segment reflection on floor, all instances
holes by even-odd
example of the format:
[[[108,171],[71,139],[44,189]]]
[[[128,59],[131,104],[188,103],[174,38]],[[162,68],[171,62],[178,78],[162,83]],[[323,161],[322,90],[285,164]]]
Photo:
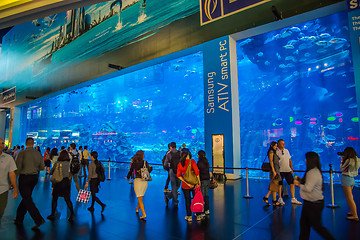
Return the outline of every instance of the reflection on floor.
[[[66,205],[61,197],[58,202],[58,209],[57,220],[53,222],[48,221],[40,227],[40,232],[34,232],[29,229],[35,224],[27,213],[23,227],[17,227],[12,223],[20,199],[14,200],[10,198],[0,226],[0,239],[108,239],[246,239],[298,239],[299,233],[299,222],[302,206],[291,205],[290,198],[285,199],[286,206],[277,208],[265,207],[261,198],[266,194],[268,181],[262,180],[250,180],[250,193],[254,198],[249,200],[242,197],[246,194],[246,180],[230,181],[214,190],[210,190],[210,218],[198,224],[194,218],[190,225],[184,220],[185,214],[184,197],[181,193],[179,208],[174,209],[171,201],[168,208],[165,207],[163,190],[166,176],[157,172],[152,173],[153,181],[149,185],[144,200],[147,216],[147,221],[140,221],[135,212],[137,201],[132,185],[125,180],[126,170],[115,169],[112,173],[112,180],[102,183],[99,198],[108,205],[103,215],[100,214],[101,207],[95,205],[94,215],[87,211],[85,204],[79,203],[74,204],[77,215],[74,224],[70,224],[67,220],[68,215]],[[346,214],[349,210],[340,185],[336,184],[335,189],[335,203],[341,207],[334,210],[325,207],[323,214],[323,223],[337,239],[360,239],[360,223],[351,222],[345,219]],[[51,184],[41,172],[40,180],[34,191],[33,197],[35,202],[44,218],[50,214],[51,204]],[[360,193],[359,188],[354,188],[354,197],[358,207],[360,208]],[[330,187],[326,183],[326,204],[330,204]],[[73,183],[72,192],[72,201],[75,203],[76,195],[76,190]],[[312,230],[311,239],[322,239]],[[297,198],[300,199],[297,188]],[[81,179],[81,184],[85,180]]]

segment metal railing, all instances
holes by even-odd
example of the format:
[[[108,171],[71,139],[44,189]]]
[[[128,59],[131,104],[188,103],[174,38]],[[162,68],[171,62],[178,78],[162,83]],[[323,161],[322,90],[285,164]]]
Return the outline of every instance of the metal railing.
[[[209,167],[212,169],[223,169],[225,173],[225,170],[246,170],[246,180],[247,194],[242,197],[248,199],[254,198],[250,195],[249,178],[249,170],[260,171],[263,169],[255,168],[244,167],[240,168],[220,167]],[[335,204],[334,193],[333,182],[334,184],[333,178],[333,174],[336,173],[342,173],[339,171],[334,171],[332,168],[332,164],[329,164],[329,171],[320,171],[323,173],[329,173],[330,175],[331,198],[331,204],[326,205],[329,208],[339,208],[339,206]],[[118,161],[113,161],[111,161],[110,157],[108,161],[104,160],[99,161],[108,163],[108,176],[107,180],[111,180],[110,174],[111,170],[111,163],[129,164],[132,162]],[[150,165],[155,166],[163,166],[162,164],[154,163],[149,163]],[[293,172],[305,172],[307,171],[301,170],[293,170]],[[251,176],[254,177],[262,177],[260,176]]]

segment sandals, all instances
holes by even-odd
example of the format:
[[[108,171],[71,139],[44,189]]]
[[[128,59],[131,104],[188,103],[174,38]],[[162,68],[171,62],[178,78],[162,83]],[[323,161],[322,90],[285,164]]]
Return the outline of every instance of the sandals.
[[[268,201],[268,198],[264,197],[263,197],[262,201],[268,205],[268,206],[271,205]]]
[[[350,216],[345,218],[348,220],[359,222],[359,218],[354,217]]]
[[[279,201],[273,200],[272,202],[273,206],[281,206],[281,203],[277,202]]]

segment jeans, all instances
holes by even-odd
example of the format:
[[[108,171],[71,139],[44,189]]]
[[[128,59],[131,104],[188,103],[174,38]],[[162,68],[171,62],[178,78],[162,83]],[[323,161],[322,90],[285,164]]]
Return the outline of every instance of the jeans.
[[[208,193],[210,182],[210,180],[202,180],[201,182],[201,186],[200,186],[202,194],[203,194],[204,202],[204,211],[210,210],[209,209],[209,198]]]
[[[38,174],[34,174],[36,175],[20,175],[19,178],[19,191],[22,198],[22,200],[19,205],[17,209],[16,220],[18,222],[23,222],[25,216],[28,211],[30,215],[36,224],[39,224],[44,221],[44,220],[39,211],[35,205],[32,198],[32,193],[38,181]]]
[[[319,201],[315,202],[312,202],[304,200],[300,221],[300,234],[299,239],[301,240],[306,239],[306,240],[310,239],[310,235],[311,227],[321,236],[325,239],[335,240],[335,239],[331,234],[322,224],[322,211],[324,207],[324,200]]]
[[[73,179],[77,190],[78,192],[80,189],[80,187],[78,178],[78,174],[74,174],[70,173],[70,183],[72,178]]]
[[[171,168],[169,171],[170,176],[170,180],[171,184],[172,192],[168,193],[167,196],[168,199],[172,199],[173,197],[173,202],[177,204],[179,202],[178,199],[178,194],[177,192],[180,187],[181,183],[180,179],[176,176],[176,172],[175,174]]]
[[[168,189],[168,188],[170,181],[170,174],[168,170],[168,175],[164,189]]]
[[[191,216],[192,215],[191,208],[191,192],[193,197],[194,197],[195,193],[195,192],[194,188],[190,189],[186,189],[182,188],[184,195],[185,199],[185,203],[187,216]]]

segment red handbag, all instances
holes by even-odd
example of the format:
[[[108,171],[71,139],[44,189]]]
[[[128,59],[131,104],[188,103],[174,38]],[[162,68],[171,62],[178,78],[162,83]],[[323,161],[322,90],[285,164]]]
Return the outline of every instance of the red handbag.
[[[191,210],[192,212],[197,213],[203,212],[204,206],[204,202],[203,195],[199,186],[195,191],[195,195],[191,204]]]

